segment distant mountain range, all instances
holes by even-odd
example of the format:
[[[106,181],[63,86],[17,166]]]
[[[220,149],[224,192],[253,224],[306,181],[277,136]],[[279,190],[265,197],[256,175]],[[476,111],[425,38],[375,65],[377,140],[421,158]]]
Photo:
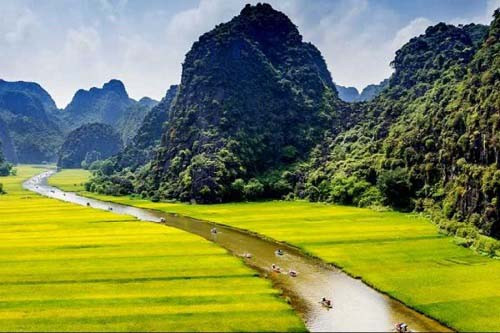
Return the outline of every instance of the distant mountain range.
[[[145,116],[158,102],[150,98],[145,97],[138,101],[130,99],[122,82],[118,80],[111,80],[101,88],[92,88],[88,91],[84,90],[77,91],[70,104],[63,110],[57,108],[49,93],[36,83],[28,82],[8,82],[0,79],[0,140],[4,154],[7,160],[14,163],[29,163],[54,162],[67,134],[73,130],[86,124],[95,123],[102,123],[111,125],[119,134],[122,141],[126,143],[135,136]]]
[[[8,82],[0,79],[0,124],[1,132],[0,137],[6,158],[11,162],[36,163],[47,161],[52,161],[56,159],[57,151],[62,144],[63,136],[62,132],[58,125],[58,121],[55,115],[58,111],[54,102],[48,93],[36,83],[26,82]]]
[[[357,102],[370,101],[376,97],[384,88],[388,86],[389,80],[387,79],[377,84],[373,84],[366,86],[360,94],[355,87],[346,87],[339,85],[335,85],[340,99],[347,102]]]

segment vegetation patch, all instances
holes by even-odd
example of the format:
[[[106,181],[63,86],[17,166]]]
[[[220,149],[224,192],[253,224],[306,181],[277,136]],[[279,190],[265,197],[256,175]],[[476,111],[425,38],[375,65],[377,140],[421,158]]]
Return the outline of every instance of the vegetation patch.
[[[371,285],[388,294],[460,331],[500,331],[500,293],[500,261],[481,255],[455,244],[454,239],[438,232],[437,227],[419,215],[394,212],[378,212],[368,209],[297,201],[293,202],[281,201],[208,205],[192,205],[177,203],[159,203],[128,197],[103,196],[92,193],[83,193],[92,197],[134,206],[161,210],[225,224],[248,230],[298,246],[305,251],[326,261],[337,265],[353,276],[358,276]],[[59,179],[69,179],[74,172],[75,182],[84,183],[83,173],[67,170],[58,175]],[[57,177],[51,181],[57,185]]]
[[[0,328],[5,331],[269,331],[305,331],[304,325],[285,301],[279,297],[279,292],[271,287],[270,282],[258,277],[239,260],[229,255],[221,248],[201,238],[176,229],[145,222],[140,222],[131,218],[33,195],[28,197],[21,185],[24,180],[45,170],[41,168],[20,166],[17,175],[4,178],[3,183],[8,193],[0,198]],[[84,172],[72,170],[76,177],[72,181],[69,174],[58,178],[66,188],[76,190]]]

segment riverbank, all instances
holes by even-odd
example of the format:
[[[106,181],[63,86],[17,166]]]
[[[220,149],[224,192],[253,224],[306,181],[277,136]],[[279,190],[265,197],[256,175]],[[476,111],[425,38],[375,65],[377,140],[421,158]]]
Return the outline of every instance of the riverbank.
[[[437,228],[427,220],[416,215],[393,212],[377,212],[367,209],[303,202],[281,202],[239,203],[215,205],[190,205],[175,203],[157,203],[126,197],[115,197],[84,193],[90,196],[105,200],[141,207],[161,210],[216,222],[252,231],[271,238],[292,244],[343,269],[351,275],[361,277],[365,282],[455,329],[463,331],[500,331],[500,261],[479,255],[471,250],[455,245],[453,239],[438,233]],[[66,170],[54,177],[73,179],[73,184],[85,182],[85,176],[74,177],[71,170]],[[54,178],[51,183],[57,185],[58,178]]]
[[[303,323],[270,282],[259,277],[240,260],[205,239],[176,229],[137,220],[130,217],[79,206],[40,196],[22,189],[23,181],[43,171],[42,168],[19,166],[17,176],[2,177],[2,181],[8,193],[0,197],[0,273],[0,326],[3,331],[262,331],[305,331]]]

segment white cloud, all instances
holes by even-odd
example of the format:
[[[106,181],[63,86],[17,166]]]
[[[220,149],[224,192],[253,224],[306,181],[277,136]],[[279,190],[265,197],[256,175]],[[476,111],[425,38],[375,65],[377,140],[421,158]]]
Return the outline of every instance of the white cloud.
[[[423,17],[419,17],[410,22],[410,23],[397,31],[391,43],[391,47],[393,51],[395,51],[408,42],[412,38],[419,35],[424,33],[427,27],[433,25],[432,21],[428,19]]]
[[[37,28],[38,23],[36,15],[28,7],[7,6],[2,9],[2,13],[0,13],[0,38],[3,38],[7,42],[12,44],[25,41],[29,36],[33,30]]]
[[[181,66],[185,55],[200,35],[237,15],[247,2],[256,4],[260,0],[200,0],[193,5],[189,2],[176,3],[152,1],[146,4],[138,1],[116,0],[105,0],[73,1],[71,8],[61,1],[0,0],[0,75],[6,80],[23,80],[40,82],[53,96],[60,107],[64,107],[77,89],[101,85],[112,78],[122,79],[131,97],[138,98],[147,95],[158,99],[162,97],[170,84],[178,83],[181,75]],[[368,84],[377,83],[391,74],[389,63],[393,60],[395,51],[412,37],[421,34],[432,21],[426,16],[402,19],[401,13],[378,1],[358,0],[314,1],[306,0],[269,0],[273,7],[284,12],[298,27],[305,40],[313,43],[322,52],[335,82],[361,89]],[[456,23],[482,22],[489,23],[494,9],[500,5],[500,0],[484,0],[478,7],[484,6],[484,13],[475,17],[455,18]]]
[[[128,2],[128,0],[99,0],[98,2],[100,6],[101,9],[105,14],[106,19],[111,22],[114,23],[118,22],[119,19],[122,12],[126,6]]]
[[[244,1],[206,0],[201,0],[197,6],[178,13],[173,16],[166,27],[165,34],[166,40],[172,51],[177,56],[183,55],[188,52],[193,42],[197,40],[200,35],[211,30],[218,24],[229,20],[240,11],[243,6]]]
[[[360,90],[368,84],[380,81],[390,75],[391,71],[389,64],[393,57],[393,51],[387,48],[388,41],[392,41],[393,31],[398,16],[392,11],[365,0],[361,1],[352,1],[344,0],[331,5],[322,12],[317,22],[308,22],[300,29],[306,40],[313,42],[323,54],[330,70],[334,81],[339,84],[344,85],[354,86]]]

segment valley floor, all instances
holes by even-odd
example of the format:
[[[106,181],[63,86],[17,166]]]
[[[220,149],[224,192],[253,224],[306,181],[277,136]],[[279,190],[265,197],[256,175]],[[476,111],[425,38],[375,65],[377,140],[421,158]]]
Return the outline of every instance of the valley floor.
[[[180,214],[246,229],[274,239],[292,244],[315,256],[341,267],[352,275],[360,277],[367,283],[384,292],[460,331],[500,331],[500,261],[479,255],[471,250],[455,245],[453,239],[438,233],[436,227],[427,220],[416,215],[393,212],[376,212],[368,209],[303,202],[285,202],[281,201],[211,205],[191,205],[176,203],[157,203],[126,197],[114,197],[85,193],[83,194],[104,200]],[[51,178],[52,185],[59,186],[66,190],[82,190],[81,185],[88,175],[85,171],[66,170]]]
[[[248,331],[304,331],[304,325],[268,281],[258,277],[237,258],[230,255],[224,250],[200,237],[175,229],[122,216],[45,198],[22,189],[22,181],[44,170],[40,168],[20,166],[16,175],[0,178],[7,193],[0,196],[0,317],[0,331]],[[86,173],[80,172],[80,177],[85,177]]]

